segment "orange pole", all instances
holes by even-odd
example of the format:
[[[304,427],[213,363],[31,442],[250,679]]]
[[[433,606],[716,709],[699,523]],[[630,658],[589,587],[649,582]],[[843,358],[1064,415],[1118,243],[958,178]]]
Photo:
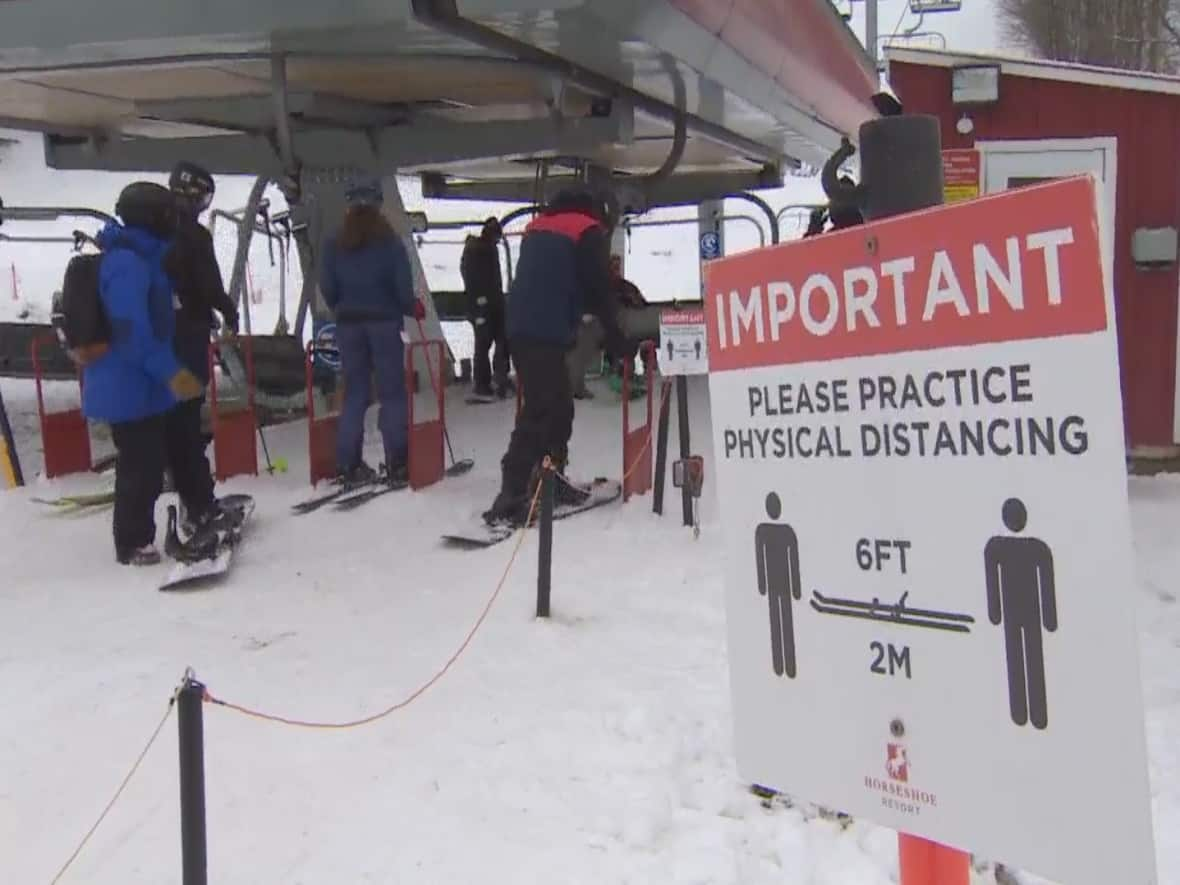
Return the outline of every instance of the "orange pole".
[[[970,873],[970,854],[922,838],[905,834],[899,834],[900,885],[969,885]]]

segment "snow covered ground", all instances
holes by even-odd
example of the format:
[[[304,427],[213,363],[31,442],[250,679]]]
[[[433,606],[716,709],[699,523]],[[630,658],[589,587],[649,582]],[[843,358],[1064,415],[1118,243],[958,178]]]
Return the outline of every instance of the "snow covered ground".
[[[679,525],[678,501],[656,518],[647,496],[556,525],[552,621],[534,620],[536,537],[529,535],[485,624],[445,678],[408,708],[379,723],[348,731],[307,731],[251,719],[220,707],[205,706],[210,880],[220,885],[324,883],[673,883],[677,885],[882,885],[896,881],[895,834],[860,821],[845,828],[806,809],[764,806],[737,777],[731,746],[719,534],[713,490],[707,478],[700,540]],[[248,539],[226,584],[199,593],[156,593],[157,571],[120,569],[112,558],[108,512],[78,518],[48,515],[29,496],[94,483],[94,478],[46,483],[0,495],[1,575],[0,716],[0,882],[48,883],[98,815],[155,726],[187,665],[220,698],[292,717],[345,720],[386,708],[429,679],[459,645],[494,590],[512,552],[511,542],[478,553],[441,548],[438,533],[491,500],[512,415],[509,403],[467,408],[455,397],[449,411],[456,455],[476,458],[474,472],[424,491],[388,496],[354,512],[289,516],[289,505],[306,496],[305,426],[300,422],[267,431],[272,454],[289,458],[289,474],[230,481],[225,490],[252,492],[260,502]],[[1180,480],[1130,480],[1140,582],[1128,597],[1139,611],[1160,883],[1180,883],[1180,544]],[[63,883],[160,883],[179,879],[179,823],[174,719]],[[620,475],[619,405],[604,388],[596,400],[579,404],[571,461],[577,475]],[[31,386],[7,381],[3,389],[26,451],[34,451]],[[707,401],[702,386],[693,391],[694,449],[709,457]],[[1119,850],[1114,844],[1076,850]]]

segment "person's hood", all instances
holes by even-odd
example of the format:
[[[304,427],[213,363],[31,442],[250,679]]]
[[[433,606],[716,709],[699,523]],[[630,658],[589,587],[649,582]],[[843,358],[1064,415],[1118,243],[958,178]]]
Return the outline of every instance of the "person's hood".
[[[143,228],[124,226],[115,221],[109,221],[98,234],[95,239],[100,248],[105,251],[122,248],[131,250],[144,257],[152,258],[161,254],[168,246],[167,240]]]

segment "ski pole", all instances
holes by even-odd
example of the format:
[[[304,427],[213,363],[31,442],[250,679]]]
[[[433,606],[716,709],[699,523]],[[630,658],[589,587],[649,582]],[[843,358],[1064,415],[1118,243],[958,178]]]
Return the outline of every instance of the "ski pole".
[[[446,425],[445,420],[442,425],[444,438],[450,457],[452,467],[456,467],[456,461]],[[438,387],[435,386],[435,382],[432,370],[429,364],[429,356],[427,356],[427,371],[433,392],[435,393],[436,397],[440,396]],[[415,317],[417,324],[421,340],[427,341],[423,324],[420,318]]]

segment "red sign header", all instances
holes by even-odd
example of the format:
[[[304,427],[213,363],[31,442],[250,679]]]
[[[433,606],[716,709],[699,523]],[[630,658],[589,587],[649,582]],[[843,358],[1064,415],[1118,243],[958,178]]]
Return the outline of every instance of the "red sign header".
[[[660,314],[660,322],[666,325],[683,325],[700,324],[705,322],[705,312],[703,308],[701,309],[695,309],[675,311],[665,311]]]
[[[1094,188],[1089,176],[1030,187],[721,259],[704,266],[710,371],[827,360],[848,357],[1097,332],[1108,326]]]

